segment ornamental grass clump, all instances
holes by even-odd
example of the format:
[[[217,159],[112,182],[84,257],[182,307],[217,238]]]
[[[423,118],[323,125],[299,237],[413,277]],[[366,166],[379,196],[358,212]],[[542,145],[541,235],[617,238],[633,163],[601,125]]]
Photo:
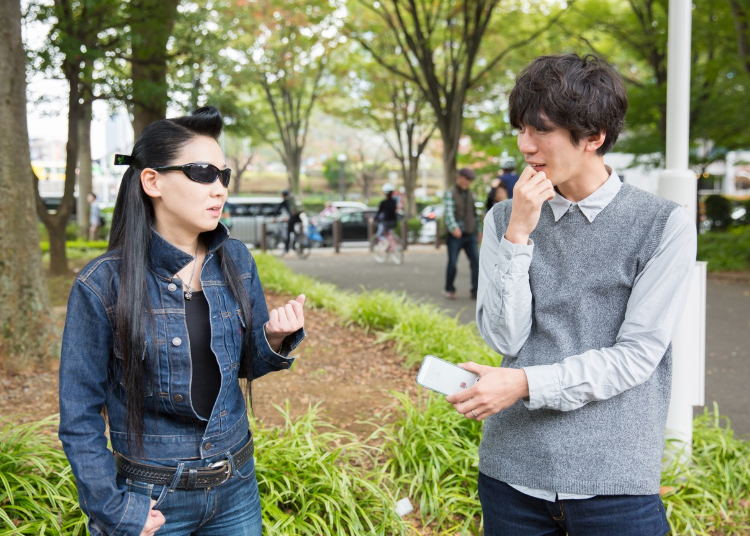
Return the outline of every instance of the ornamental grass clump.
[[[86,535],[85,518],[79,507],[76,484],[67,460],[59,445],[56,434],[59,423],[58,414],[39,421],[17,425],[10,422],[0,423],[0,535]]]
[[[688,463],[680,463],[678,456],[673,456],[674,461],[662,473],[662,485],[671,491],[663,497],[670,523],[675,534],[684,535],[702,535],[745,536],[750,533],[750,442],[735,438],[728,419],[720,415],[715,402],[712,413],[706,408],[703,414],[694,419],[692,453]]]
[[[476,421],[464,418],[441,396],[424,391],[420,393],[415,404],[406,393],[393,393],[401,403],[400,416],[392,425],[382,447],[386,460],[384,469],[399,487],[399,496],[407,496],[416,501],[423,524],[429,525],[440,534],[479,534],[481,511],[477,490],[478,464],[479,460],[477,447],[481,438],[481,424]]]
[[[265,527],[269,534],[300,535],[334,535],[357,534],[392,535],[407,534],[408,527],[395,511],[397,499],[393,493],[394,487],[388,476],[377,463],[378,449],[358,440],[356,436],[318,419],[317,406],[293,421],[288,412],[276,407],[284,414],[285,424],[282,428],[264,428],[261,424],[255,433],[256,455],[256,470]]]

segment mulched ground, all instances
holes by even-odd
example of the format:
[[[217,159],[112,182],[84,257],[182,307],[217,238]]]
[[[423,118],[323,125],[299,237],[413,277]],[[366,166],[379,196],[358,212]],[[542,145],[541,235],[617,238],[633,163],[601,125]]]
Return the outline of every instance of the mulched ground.
[[[270,374],[253,382],[254,414],[267,425],[283,425],[283,417],[273,406],[285,407],[288,400],[291,416],[297,416],[307,411],[308,406],[320,403],[321,416],[339,427],[362,435],[368,431],[368,427],[356,422],[372,420],[374,415],[383,413],[395,407],[395,399],[388,394],[390,390],[415,392],[416,369],[408,370],[402,367],[403,360],[394,352],[392,343],[376,343],[376,337],[355,326],[345,326],[336,316],[321,310],[306,310],[306,339],[293,354],[297,359],[292,369]],[[0,416],[16,423],[32,421],[58,412],[58,374],[55,366],[53,370],[41,371],[0,379]],[[269,308],[283,306],[291,297],[267,292],[266,297]],[[63,321],[65,309],[59,306],[54,308]]]

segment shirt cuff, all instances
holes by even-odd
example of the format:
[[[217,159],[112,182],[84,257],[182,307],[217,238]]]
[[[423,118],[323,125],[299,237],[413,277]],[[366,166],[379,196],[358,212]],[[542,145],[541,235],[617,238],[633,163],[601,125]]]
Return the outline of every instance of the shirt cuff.
[[[543,408],[558,409],[559,403],[561,396],[561,388],[559,375],[554,365],[542,365],[523,368],[527,378],[529,389],[529,399],[522,399],[526,407],[531,410]]]
[[[528,273],[533,254],[533,243],[530,239],[527,245],[521,245],[513,244],[503,237],[500,242],[498,262],[498,266],[502,265],[506,268],[504,272],[523,274]]]

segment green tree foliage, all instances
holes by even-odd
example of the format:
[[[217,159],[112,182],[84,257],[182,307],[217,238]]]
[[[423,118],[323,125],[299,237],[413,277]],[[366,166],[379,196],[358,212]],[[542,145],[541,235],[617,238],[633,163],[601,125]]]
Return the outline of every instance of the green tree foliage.
[[[411,215],[416,214],[416,205],[414,196],[420,159],[437,127],[432,110],[420,89],[412,82],[396,76],[373,59],[369,53],[353,43],[349,52],[349,61],[339,78],[343,89],[350,99],[343,101],[335,101],[330,108],[330,112],[340,117],[351,126],[367,129],[379,133],[393,156],[399,163],[406,196],[406,212]]]
[[[306,144],[312,110],[328,85],[333,85],[334,81],[327,78],[327,66],[331,53],[341,41],[340,28],[342,21],[336,11],[339,7],[335,1],[315,0],[301,4],[294,0],[227,0],[217,6],[221,17],[219,26],[230,35],[230,40],[222,51],[225,61],[221,73],[226,87],[231,86],[237,93],[262,109],[261,115],[271,116],[275,129],[266,131],[267,138],[284,162],[287,169],[290,187],[294,192],[299,193],[299,181],[302,155]]]
[[[599,53],[615,64],[627,82],[630,105],[626,120],[627,131],[617,145],[617,151],[640,155],[640,160],[663,166],[666,136],[667,31],[668,21],[668,0],[632,0],[626,4],[607,0],[584,0],[573,7],[574,14],[564,28],[579,40],[581,50]],[[692,165],[704,169],[711,162],[723,159],[727,151],[746,148],[750,142],[750,111],[745,105],[750,95],[750,78],[738,50],[737,18],[733,15],[731,2],[697,2],[692,9],[690,134]]]
[[[508,4],[508,9],[500,15],[499,0],[478,0],[470,2],[458,2],[443,0],[428,3],[385,0],[373,3],[368,0],[360,0],[352,6],[353,14],[348,23],[349,32],[385,69],[417,86],[432,107],[443,144],[444,183],[447,188],[455,181],[457,156],[462,129],[464,108],[470,98],[470,92],[486,80],[490,74],[498,71],[509,55],[533,42],[548,29],[553,26],[565,11],[566,7],[551,9],[547,2],[521,6]],[[492,48],[485,46],[485,36],[490,28],[514,28],[524,28],[525,32],[502,32],[502,40],[497,40]],[[528,23],[533,19],[525,17],[529,9],[540,10],[547,15],[541,27]],[[389,37],[395,39],[395,43],[389,42]]]
[[[66,79],[68,87],[68,123],[64,193],[61,204],[54,214],[48,212],[38,192],[38,182],[34,174],[37,214],[47,229],[50,240],[50,269],[53,274],[66,274],[68,269],[65,247],[65,230],[75,202],[76,169],[81,141],[79,135],[79,124],[90,120],[90,106],[100,89],[97,70],[105,56],[117,43],[117,36],[109,31],[122,23],[118,3],[113,0],[57,0],[51,5],[34,4],[29,16],[41,21],[52,22],[47,43],[43,48],[30,54],[34,68],[46,71],[49,76]]]

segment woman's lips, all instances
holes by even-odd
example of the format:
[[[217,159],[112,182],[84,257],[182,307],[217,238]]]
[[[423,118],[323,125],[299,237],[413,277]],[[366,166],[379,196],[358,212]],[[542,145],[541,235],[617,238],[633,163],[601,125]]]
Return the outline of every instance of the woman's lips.
[[[221,215],[221,208],[220,208],[214,207],[216,208],[209,208],[208,210],[212,217],[220,217]]]

